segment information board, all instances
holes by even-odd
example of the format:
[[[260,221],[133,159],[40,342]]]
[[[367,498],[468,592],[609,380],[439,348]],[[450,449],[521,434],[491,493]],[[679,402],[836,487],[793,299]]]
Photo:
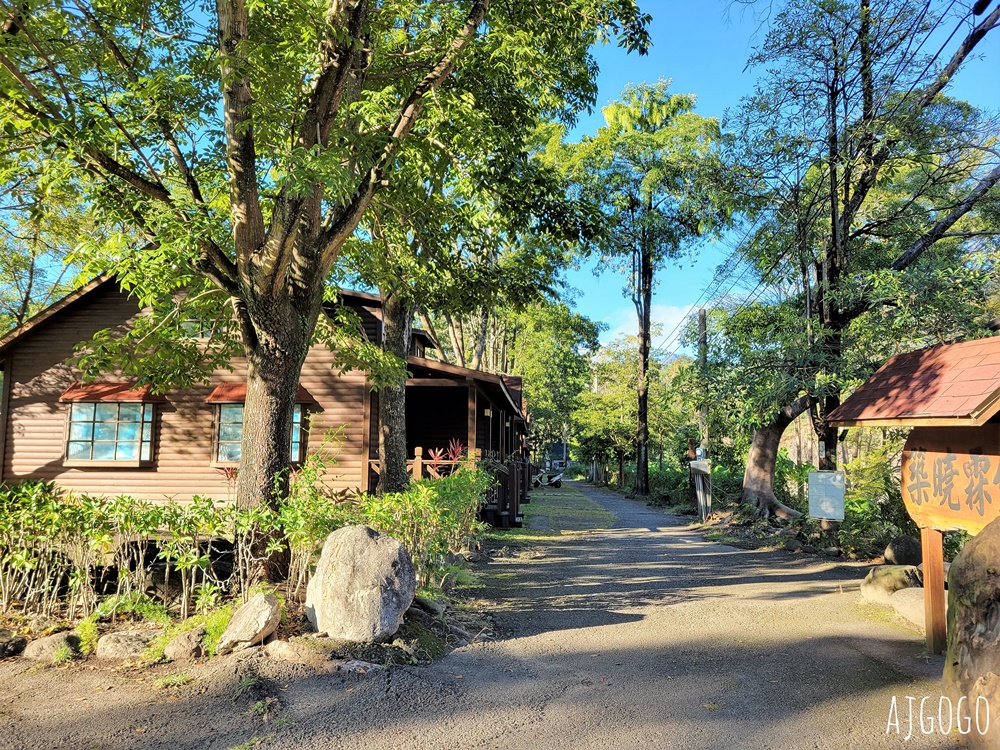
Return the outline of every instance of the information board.
[[[818,519],[833,520],[844,520],[845,491],[845,474],[841,471],[816,471],[809,473],[808,487],[809,505],[809,517]]]

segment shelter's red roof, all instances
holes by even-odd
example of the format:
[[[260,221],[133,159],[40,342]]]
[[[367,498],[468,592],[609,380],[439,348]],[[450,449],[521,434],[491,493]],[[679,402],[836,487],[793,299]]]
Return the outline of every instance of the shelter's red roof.
[[[231,382],[218,385],[205,399],[207,403],[241,403],[245,401],[246,395],[246,382]],[[296,403],[312,403],[316,401],[305,388],[299,384],[296,397]]]
[[[85,383],[77,382],[72,385],[60,396],[59,400],[63,402],[75,401],[88,402],[127,402],[160,401],[164,400],[162,396],[152,394],[148,385],[136,387],[133,383]]]
[[[1000,336],[940,346],[893,356],[849,398],[829,415],[829,421],[836,423],[871,423],[887,420],[909,420],[916,425],[925,420],[959,420],[963,423],[982,424],[996,413],[1000,405]]]

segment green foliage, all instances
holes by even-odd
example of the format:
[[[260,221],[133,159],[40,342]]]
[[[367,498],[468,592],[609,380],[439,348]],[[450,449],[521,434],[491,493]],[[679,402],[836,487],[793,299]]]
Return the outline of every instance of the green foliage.
[[[160,677],[155,680],[154,684],[157,688],[162,689],[181,687],[194,681],[194,677],[189,674],[181,672],[177,672]]]
[[[75,627],[75,631],[80,640],[79,643],[79,651],[81,655],[86,656],[96,651],[97,645],[99,638],[99,631],[97,625],[97,612],[79,622]]]
[[[464,548],[483,527],[477,519],[479,510],[492,484],[492,478],[482,469],[471,467],[463,467],[448,476],[433,480],[422,480],[415,482],[404,492],[359,496],[356,509],[357,522],[364,523],[399,540],[409,551],[415,566],[419,585],[425,584],[442,571],[449,551],[456,552]]]
[[[52,665],[56,666],[60,666],[69,662],[76,658],[76,653],[69,645],[64,643],[55,650],[52,657]]]
[[[847,484],[845,495],[845,518],[839,530],[839,542],[844,551],[866,558],[875,557],[881,554],[892,539],[901,535],[919,536],[917,528],[907,513],[901,499],[898,475],[898,461],[902,439],[884,439],[879,445],[869,445],[861,456],[845,465]]]
[[[101,601],[95,613],[101,617],[115,617],[132,616],[138,619],[163,626],[169,626],[173,621],[165,606],[155,601],[141,592],[132,592],[125,594],[112,596]]]
[[[411,552],[420,582],[426,582],[446,564],[447,553],[463,550],[482,528],[477,515],[494,480],[483,470],[467,465],[441,479],[416,481],[406,492],[356,496],[328,487],[325,478],[333,458],[322,451],[312,454],[290,482],[290,493],[277,513],[261,506],[244,510],[197,497],[188,502],[171,501],[156,505],[122,497],[103,499],[61,494],[52,484],[33,482],[0,488],[0,591],[3,614],[18,606],[22,611],[52,614],[67,603],[71,619],[74,608],[87,603],[85,614],[94,618],[132,616],[166,626],[173,622],[165,606],[146,597],[144,559],[151,535],[157,534],[161,540],[158,557],[181,582],[180,618],[187,619],[191,597],[199,614],[188,622],[218,623],[222,587],[213,570],[207,548],[212,539],[235,534],[237,550],[233,582],[245,600],[253,591],[248,570],[258,562],[253,552],[255,539],[268,538],[270,544],[287,544],[292,550],[291,586],[294,593],[307,582],[314,559],[329,532],[348,524],[366,524],[398,539]],[[100,552],[116,550],[114,557],[119,566],[118,593],[97,603],[91,573]]]

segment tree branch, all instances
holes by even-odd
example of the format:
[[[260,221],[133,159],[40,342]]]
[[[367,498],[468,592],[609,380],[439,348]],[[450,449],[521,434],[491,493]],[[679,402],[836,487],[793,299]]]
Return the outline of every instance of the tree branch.
[[[241,277],[250,270],[239,261],[249,259],[251,253],[263,244],[265,232],[257,184],[257,161],[251,108],[252,104],[252,93],[246,68],[247,62],[244,55],[249,33],[249,18],[245,0],[216,0],[219,41],[221,84],[223,96],[224,118],[234,237],[238,263]]]
[[[974,189],[960,202],[954,210],[945,217],[937,222],[931,230],[923,235],[892,264],[893,270],[900,271],[905,269],[915,261],[938,240],[963,216],[970,211],[981,198],[1000,181],[1000,165],[978,182]]]
[[[356,228],[376,191],[382,186],[391,166],[393,157],[397,154],[404,140],[414,127],[422,109],[425,96],[440,86],[453,72],[459,55],[473,39],[489,8],[491,0],[475,0],[465,22],[449,46],[448,50],[434,67],[429,71],[408,96],[389,132],[386,145],[361,183],[352,199],[329,226],[324,231],[321,240],[321,268],[324,275],[332,266],[343,244]]]

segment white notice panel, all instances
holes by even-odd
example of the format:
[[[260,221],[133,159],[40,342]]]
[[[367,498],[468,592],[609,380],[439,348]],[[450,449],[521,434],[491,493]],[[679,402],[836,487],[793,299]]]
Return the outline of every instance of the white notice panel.
[[[809,497],[809,516],[812,518],[832,520],[844,520],[845,490],[845,474],[841,471],[816,471],[809,473],[808,493]]]

